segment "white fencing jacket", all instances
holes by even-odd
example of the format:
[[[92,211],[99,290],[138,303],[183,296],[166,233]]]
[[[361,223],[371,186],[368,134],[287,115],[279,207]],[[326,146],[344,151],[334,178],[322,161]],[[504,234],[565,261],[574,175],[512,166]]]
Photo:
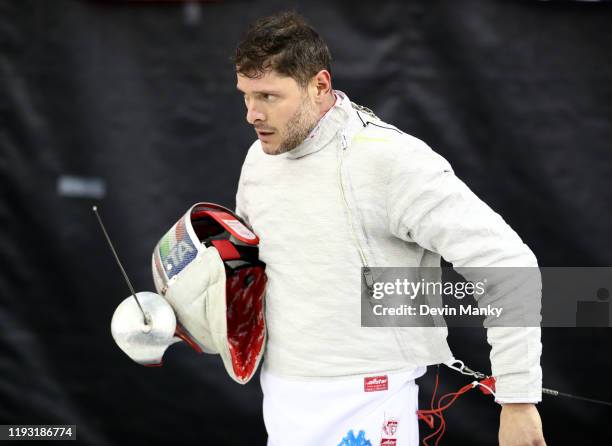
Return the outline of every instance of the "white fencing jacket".
[[[339,99],[305,141],[290,152],[275,156],[265,154],[258,140],[249,149],[242,170],[236,199],[237,211],[251,226],[260,239],[260,257],[267,265],[268,285],[266,299],[266,316],[268,339],[264,361],[265,369],[280,376],[300,378],[337,377],[409,369],[453,360],[445,327],[375,328],[361,326],[360,310],[361,268],[366,261],[369,266],[435,267],[440,265],[440,256],[457,267],[512,266],[538,266],[535,256],[503,219],[476,196],[454,173],[448,162],[421,141],[380,120],[363,108],[351,103],[344,93],[335,91]],[[541,400],[541,328],[492,327],[487,329],[492,373],[497,377],[497,402],[537,402]],[[540,289],[534,291],[532,299],[540,299]]]

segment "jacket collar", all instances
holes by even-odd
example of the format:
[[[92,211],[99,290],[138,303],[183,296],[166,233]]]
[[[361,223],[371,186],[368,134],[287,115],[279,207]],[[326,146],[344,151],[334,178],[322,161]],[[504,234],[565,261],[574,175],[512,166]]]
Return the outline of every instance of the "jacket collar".
[[[319,121],[315,127],[300,145],[287,153],[287,158],[292,159],[297,159],[319,151],[323,148],[333,139],[336,134],[346,126],[352,113],[353,113],[350,101],[346,94],[338,90],[333,90],[338,98],[332,107]]]

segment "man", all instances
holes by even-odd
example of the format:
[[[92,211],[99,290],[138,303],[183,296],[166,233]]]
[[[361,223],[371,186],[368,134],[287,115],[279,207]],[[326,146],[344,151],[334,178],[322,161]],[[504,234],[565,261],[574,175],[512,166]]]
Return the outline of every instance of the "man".
[[[244,96],[248,121],[258,134],[245,159],[237,192],[237,211],[260,238],[260,257],[267,265],[266,319],[269,335],[261,378],[264,395],[264,416],[270,445],[392,444],[417,446],[419,440],[416,415],[417,389],[414,379],[424,374],[427,366],[453,359],[446,340],[446,328],[361,328],[359,302],[362,266],[439,266],[441,256],[456,266],[537,266],[536,258],[509,226],[455,177],[449,164],[419,140],[378,119],[371,111],[352,103],[345,93],[332,89],[329,49],[316,31],[295,13],[282,13],[257,21],[244,35],[236,50],[237,88]],[[500,446],[544,445],[540,418],[534,404],[541,401],[540,328],[488,328],[493,373],[497,379],[496,401],[501,404],[499,440]]]

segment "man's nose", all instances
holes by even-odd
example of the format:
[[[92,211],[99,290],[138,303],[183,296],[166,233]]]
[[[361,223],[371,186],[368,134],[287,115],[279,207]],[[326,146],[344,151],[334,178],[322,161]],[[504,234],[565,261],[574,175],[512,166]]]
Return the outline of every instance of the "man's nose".
[[[246,118],[248,123],[252,125],[257,121],[265,121],[265,116],[263,112],[262,112],[257,108],[252,105],[251,106],[247,106],[247,114]]]

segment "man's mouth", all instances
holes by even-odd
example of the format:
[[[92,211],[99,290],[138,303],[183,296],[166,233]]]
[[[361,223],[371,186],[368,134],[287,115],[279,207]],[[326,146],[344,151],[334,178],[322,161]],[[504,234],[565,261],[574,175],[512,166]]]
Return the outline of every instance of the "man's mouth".
[[[267,143],[273,134],[274,133],[273,131],[256,129],[256,132],[259,140],[263,143]]]

